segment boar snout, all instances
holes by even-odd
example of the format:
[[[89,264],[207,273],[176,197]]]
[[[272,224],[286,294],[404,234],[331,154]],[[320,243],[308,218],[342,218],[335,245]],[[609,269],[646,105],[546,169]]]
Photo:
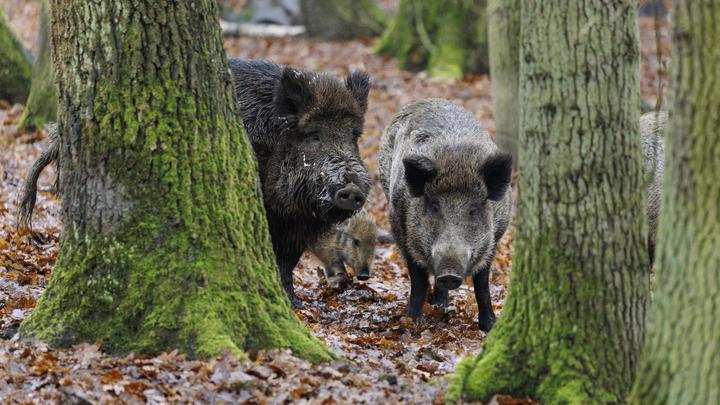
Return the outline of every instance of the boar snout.
[[[354,184],[348,184],[336,192],[333,199],[333,204],[338,208],[350,211],[355,211],[359,209],[364,205],[366,196],[359,187]]]
[[[463,278],[456,274],[445,274],[438,277],[435,283],[440,287],[446,290],[450,290],[458,288],[463,283]]]
[[[443,244],[433,249],[433,267],[435,270],[436,280],[436,284],[440,287],[446,290],[456,289],[462,284],[470,258],[471,253],[470,249],[465,249],[451,245]]]
[[[357,279],[361,281],[365,281],[369,279],[370,277],[370,272],[368,268],[367,268],[360,270],[360,271],[357,276]]]

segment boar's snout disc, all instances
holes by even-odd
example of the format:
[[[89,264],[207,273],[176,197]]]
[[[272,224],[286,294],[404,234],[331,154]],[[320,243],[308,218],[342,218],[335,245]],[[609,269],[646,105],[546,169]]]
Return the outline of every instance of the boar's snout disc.
[[[349,184],[336,192],[334,198],[333,202],[336,207],[344,210],[353,211],[360,209],[364,205],[366,196],[360,189],[360,188],[353,184]]]
[[[444,289],[449,290],[459,288],[463,281],[463,278],[455,274],[444,274],[446,275],[439,276],[436,281],[436,284]]]

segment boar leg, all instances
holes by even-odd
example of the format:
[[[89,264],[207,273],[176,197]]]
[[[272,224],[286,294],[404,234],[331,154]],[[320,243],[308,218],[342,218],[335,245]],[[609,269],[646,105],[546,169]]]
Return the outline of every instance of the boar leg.
[[[411,284],[411,287],[409,303],[407,310],[407,314],[416,322],[422,315],[423,307],[427,295],[428,281],[428,274],[425,270],[414,263],[408,262],[408,266]]]
[[[495,317],[492,306],[489,288],[489,279],[490,267],[488,266],[473,275],[474,292],[478,307],[478,322],[480,330],[487,332],[490,330],[495,322]]]
[[[442,288],[435,284],[434,287],[433,292],[431,296],[430,303],[436,306],[441,307],[446,307],[448,303],[448,290]]]
[[[294,309],[301,309],[305,306],[295,297],[293,282],[293,270],[302,255],[302,250],[298,251],[292,252],[286,254],[276,255],[282,285]]]
[[[344,263],[342,260],[335,260],[332,265],[328,266],[327,271],[328,278],[331,277],[338,276],[342,276],[347,277],[347,274]]]

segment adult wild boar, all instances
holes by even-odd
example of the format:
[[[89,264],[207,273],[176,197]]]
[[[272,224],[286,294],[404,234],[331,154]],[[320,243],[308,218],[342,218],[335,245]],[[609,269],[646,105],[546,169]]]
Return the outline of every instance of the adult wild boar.
[[[342,82],[330,75],[303,71],[262,61],[230,60],[241,116],[257,160],[265,207],[272,241],[283,285],[294,307],[301,306],[294,293],[292,271],[305,249],[317,239],[319,235],[350,217],[363,206],[369,189],[369,176],[359,156],[357,140],[362,134],[369,90],[369,77],[363,72],[353,72]]]
[[[406,261],[411,281],[411,291],[407,312],[415,321],[421,316],[431,273],[436,279],[431,302],[437,305],[447,305],[448,290],[458,288],[466,277],[471,276],[479,311],[479,328],[484,331],[490,330],[495,321],[488,284],[490,268],[498,240],[502,237],[511,219],[511,187],[512,155],[501,151],[470,113],[446,100],[432,99],[414,103],[402,109],[384,131],[380,152],[380,178],[387,197],[393,235]]]

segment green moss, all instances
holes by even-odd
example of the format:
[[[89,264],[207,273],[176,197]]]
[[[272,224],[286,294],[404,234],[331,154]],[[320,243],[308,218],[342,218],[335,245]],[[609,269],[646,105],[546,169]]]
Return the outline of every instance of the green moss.
[[[40,47],[39,56],[32,68],[32,83],[25,109],[18,124],[18,128],[22,129],[35,128],[41,128],[48,122],[56,121],[57,105],[58,101],[51,57],[50,52],[49,29],[48,25],[49,17],[49,5],[47,0],[42,0],[41,5],[40,38]]]
[[[302,13],[305,17],[305,21],[308,35],[312,37],[321,37],[327,39],[348,39],[380,35],[387,25],[387,14],[372,0],[312,0],[302,2]]]
[[[465,72],[487,72],[487,35],[485,31],[485,2],[451,1],[432,1],[402,0],[397,14],[376,46],[375,53],[391,55],[397,57],[401,68],[411,70],[427,69],[429,77],[443,80],[452,80],[461,78]]]
[[[245,349],[254,350],[262,348],[290,348],[297,355],[315,361],[328,360],[332,355],[305,328],[292,312],[275,276],[274,269],[260,261],[252,268],[240,273],[239,268],[250,265],[232,249],[218,248],[222,241],[195,241],[187,229],[167,230],[159,220],[143,219],[144,215],[136,215],[118,230],[116,238],[95,237],[78,240],[66,233],[51,283],[31,316],[22,326],[21,332],[24,337],[34,337],[52,344],[66,346],[81,341],[102,341],[106,349],[120,353],[135,352],[153,354],[175,348],[192,356],[207,357],[216,355],[226,350],[239,354]]]
[[[506,394],[518,397],[532,397],[546,404],[616,403],[628,387],[622,384],[622,378],[613,374],[615,366],[597,365],[598,357],[610,343],[596,332],[603,329],[603,319],[589,316],[581,321],[574,312],[574,302],[584,302],[590,308],[600,304],[602,292],[595,287],[599,281],[581,271],[567,252],[552,248],[548,239],[539,239],[531,245],[532,256],[528,256],[527,251],[522,245],[516,247],[512,285],[503,315],[487,338],[483,352],[460,363],[452,377],[447,397],[448,402],[471,401],[488,401],[494,394]],[[532,286],[543,285],[542,289],[527,287],[527,273],[552,268],[552,273],[565,275],[551,282],[541,275],[533,274]],[[547,315],[540,317],[532,317],[531,309]],[[608,387],[616,391],[609,392]]]
[[[5,99],[14,103],[20,103],[25,101],[30,90],[31,70],[31,66],[24,52],[23,46],[11,31],[7,20],[3,11],[0,9],[0,62],[0,99]]]

